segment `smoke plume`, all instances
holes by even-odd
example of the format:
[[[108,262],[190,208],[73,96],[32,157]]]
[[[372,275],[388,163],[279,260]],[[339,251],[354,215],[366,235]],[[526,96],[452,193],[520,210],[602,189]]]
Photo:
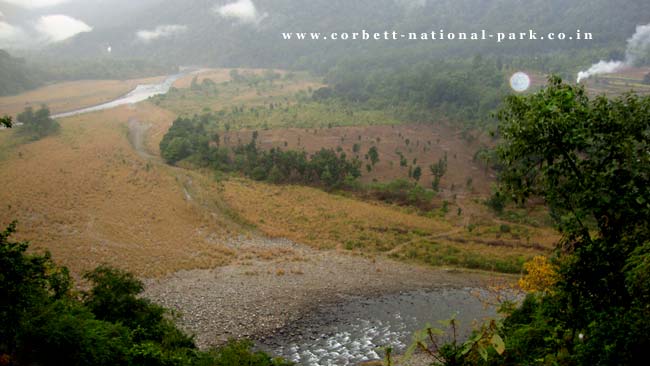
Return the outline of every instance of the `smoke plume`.
[[[628,66],[640,66],[646,64],[650,59],[650,24],[645,25],[637,26],[635,34],[627,41],[627,46],[625,54],[625,59],[622,61],[616,61],[612,60],[608,61],[603,60],[593,65],[587,70],[578,72],[577,83],[594,75],[614,73]]]

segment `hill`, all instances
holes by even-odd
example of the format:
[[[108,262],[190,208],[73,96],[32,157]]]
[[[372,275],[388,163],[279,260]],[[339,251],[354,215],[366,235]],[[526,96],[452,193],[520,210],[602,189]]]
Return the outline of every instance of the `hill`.
[[[7,52],[0,49],[0,96],[8,95],[22,92],[36,87],[39,83],[29,68],[25,65],[25,61],[22,59],[13,57]]]
[[[323,68],[341,57],[388,50],[420,50],[426,57],[496,53],[516,56],[544,53],[560,50],[607,48],[608,52],[615,50],[622,51],[626,40],[634,31],[636,25],[648,23],[645,14],[650,13],[650,5],[644,0],[630,0],[623,6],[609,1],[513,0],[480,1],[476,0],[442,0],[438,1],[414,0],[317,0],[306,3],[287,0],[239,0],[239,10],[230,13],[219,7],[227,1],[200,0],[189,2],[170,0],[152,0],[137,8],[126,6],[115,25],[98,22],[93,32],[84,33],[67,42],[51,47],[48,54],[55,55],[94,57],[104,51],[106,45],[112,45],[113,57],[158,57],[184,64],[196,64],[269,67],[273,66]],[[461,31],[527,32],[530,28],[540,32],[593,32],[595,40],[588,42],[520,42],[504,43],[496,47],[493,41],[475,43],[443,42],[353,42],[320,41],[291,42],[282,40],[281,32],[359,32],[362,28],[371,31],[397,30],[402,32]],[[138,36],[138,31],[149,31],[143,38]],[[182,28],[160,28],[166,25],[177,25]]]

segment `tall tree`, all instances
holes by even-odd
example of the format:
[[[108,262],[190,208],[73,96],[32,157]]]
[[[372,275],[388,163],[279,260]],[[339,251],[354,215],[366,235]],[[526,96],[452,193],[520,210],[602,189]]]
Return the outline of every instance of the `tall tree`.
[[[520,202],[534,196],[544,198],[563,236],[556,250],[556,260],[560,279],[555,287],[539,301],[543,309],[539,315],[548,328],[537,328],[539,342],[545,337],[554,341],[536,344],[528,338],[528,349],[519,348],[525,344],[510,342],[511,355],[526,351],[532,358],[543,354],[565,364],[596,365],[615,364],[622,365],[643,364],[650,342],[650,248],[650,97],[642,98],[631,94],[615,100],[600,97],[590,100],[582,87],[564,84],[558,77],[552,77],[546,89],[528,97],[512,96],[506,100],[505,108],[499,113],[502,143],[498,150],[504,169],[500,176],[501,188],[512,198]],[[517,339],[517,330],[530,320],[525,329],[541,318],[530,318],[530,303],[527,311],[520,309],[510,323],[511,339]]]

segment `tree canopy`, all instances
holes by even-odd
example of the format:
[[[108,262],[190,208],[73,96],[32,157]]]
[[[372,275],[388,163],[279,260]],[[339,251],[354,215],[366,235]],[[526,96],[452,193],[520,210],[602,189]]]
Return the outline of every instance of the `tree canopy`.
[[[631,365],[643,363],[645,350],[650,346],[650,252],[650,98],[629,94],[616,100],[603,97],[589,98],[582,87],[564,84],[558,77],[552,77],[546,89],[528,97],[510,96],[499,114],[501,144],[498,150],[503,166],[500,181],[502,193],[519,202],[531,197],[544,197],[563,237],[557,248],[553,261],[558,270],[558,280],[548,292],[531,296],[505,322],[506,346],[505,361],[498,358],[497,364],[530,364],[537,360],[564,365]]]
[[[56,265],[49,254],[31,254],[27,252],[30,243],[12,241],[9,237],[17,231],[15,221],[0,233],[0,332],[0,365],[35,365],[112,366],[116,365],[185,366],[274,366],[288,365],[284,361],[274,359],[263,353],[250,351],[251,344],[247,342],[232,342],[222,348],[207,353],[197,350],[192,339],[177,328],[165,309],[140,296],[144,284],[132,275],[117,269],[101,266],[84,275],[91,285],[90,291],[80,292],[74,289],[72,280],[66,268]]]

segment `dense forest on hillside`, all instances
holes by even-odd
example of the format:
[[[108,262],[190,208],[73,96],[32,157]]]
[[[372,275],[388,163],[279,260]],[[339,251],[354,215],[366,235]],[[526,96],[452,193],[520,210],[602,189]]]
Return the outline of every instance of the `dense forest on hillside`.
[[[172,65],[189,65],[280,68],[309,70],[319,75],[329,75],[332,80],[358,72],[358,65],[364,65],[364,73],[394,72],[396,68],[419,70],[422,62],[445,63],[451,58],[470,59],[479,54],[487,58],[498,58],[500,64],[569,76],[600,59],[623,59],[627,40],[634,32],[637,25],[648,23],[643,14],[650,14],[650,6],[646,1],[632,0],[622,6],[606,1],[530,1],[506,0],[484,1],[470,0],[454,1],[364,0],[358,1],[318,0],[299,6],[288,0],[255,0],[255,22],[221,17],[217,12],[213,1],[204,0],[187,3],[173,0],[152,0],[141,4],[110,10],[119,14],[118,26],[88,15],[89,19],[98,24],[91,32],[79,34],[65,42],[53,43],[44,49],[25,52],[26,56],[35,66],[28,80],[23,80],[24,71],[2,75],[3,85],[21,84],[22,88],[12,88],[13,93],[47,81],[82,79],[134,78],[169,72]],[[283,41],[282,32],[358,32],[363,29],[370,31],[428,32],[443,30],[447,32],[526,32],[531,29],[540,34],[548,32],[565,32],[570,35],[579,30],[594,34],[592,41],[512,41],[499,44],[492,40],[474,42],[442,41],[403,41],[383,42],[361,41]],[[177,24],[182,31],[146,41],[137,38],[138,31],[154,29],[163,24]],[[75,11],[81,15],[92,14],[82,7]],[[418,76],[430,77],[431,69]]]
[[[39,85],[40,81],[38,77],[33,74],[33,70],[28,67],[25,63],[25,60],[13,57],[6,51],[0,50],[0,96],[20,93],[20,92],[31,89]]]
[[[650,13],[650,5],[644,0],[627,0],[624,7],[608,1],[574,0],[570,1],[468,0],[417,1],[375,0],[346,1],[342,0],[316,0],[299,6],[288,0],[259,0],[254,2],[258,18],[256,23],[221,17],[213,11],[214,2],[209,0],[182,2],[171,0],[159,0],[140,12],[148,15],[142,18],[137,11],[120,19],[121,27],[101,29],[78,35],[73,41],[53,47],[52,52],[76,55],[86,57],[96,54],[98,44],[112,44],[114,54],[123,57],[154,54],[181,63],[233,66],[278,67],[296,67],[324,71],[340,59],[350,55],[379,54],[392,50],[405,54],[417,53],[430,58],[455,56],[470,57],[477,53],[519,56],[539,55],[558,50],[574,52],[587,49],[606,48],[603,57],[611,50],[623,51],[626,39],[633,33],[636,25],[648,23],[645,14]],[[452,42],[392,42],[282,41],[282,32],[342,32],[395,30],[405,32],[428,32],[443,29],[450,32],[490,30],[494,32],[527,31],[532,28],[539,32],[565,32],[573,34],[577,29],[594,33],[594,41],[588,42],[573,41],[555,42],[546,41],[505,43],[497,45],[492,41],[474,43]],[[187,30],[174,36],[146,43],[137,42],[134,34],[141,29],[152,29],[161,24],[188,24]]]

